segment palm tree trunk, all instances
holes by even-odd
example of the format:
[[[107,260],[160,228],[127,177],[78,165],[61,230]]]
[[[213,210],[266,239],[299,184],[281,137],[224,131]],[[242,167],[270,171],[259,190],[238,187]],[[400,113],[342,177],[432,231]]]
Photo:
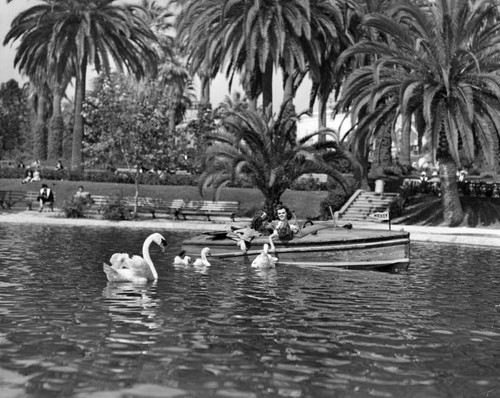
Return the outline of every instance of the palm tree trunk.
[[[451,227],[457,226],[464,220],[464,215],[460,200],[456,178],[456,173],[457,169],[455,163],[450,155],[439,157],[439,171],[441,186],[442,203],[444,214],[444,220],[446,224]]]
[[[53,94],[53,110],[48,137],[48,159],[56,159],[61,157],[62,151],[62,137],[64,128],[64,124],[61,109],[62,93],[59,87],[55,87]]]
[[[409,167],[411,166],[411,154],[410,150],[411,140],[411,118],[404,118],[403,116],[402,132],[400,152],[400,161],[401,165]]]
[[[200,75],[201,83],[201,91],[200,104],[205,105],[210,103],[210,83],[211,81],[209,77],[204,75]]]
[[[376,139],[375,148],[374,162],[373,167],[378,169],[381,172],[392,165],[392,135],[391,131],[390,126],[384,125],[383,130],[380,134]]]
[[[176,129],[175,122],[175,109],[172,109],[172,104],[171,107],[168,111],[169,120],[169,124],[168,129],[171,136],[174,136],[175,134]]]
[[[85,94],[86,64],[87,65],[86,57],[85,56],[81,63],[79,73],[77,73],[76,81],[74,118],[73,135],[72,152],[71,169],[82,169],[83,165],[82,146],[84,125],[83,124],[83,117],[82,113]]]
[[[272,89],[273,81],[273,65],[271,60],[269,60],[266,65],[266,69],[262,75],[262,90],[263,106],[264,113],[271,112],[268,114],[272,114],[273,96],[273,87]]]
[[[45,112],[46,105],[46,99],[45,95],[40,91],[37,97],[37,104],[36,119],[33,138],[33,154],[36,160],[42,159],[46,159],[46,141],[47,137]]]
[[[328,103],[326,99],[321,96],[318,96],[318,112],[319,110],[318,119],[318,129],[320,130],[326,128],[327,106]],[[324,133],[320,133],[318,137],[318,142],[322,143],[326,142],[326,134]]]

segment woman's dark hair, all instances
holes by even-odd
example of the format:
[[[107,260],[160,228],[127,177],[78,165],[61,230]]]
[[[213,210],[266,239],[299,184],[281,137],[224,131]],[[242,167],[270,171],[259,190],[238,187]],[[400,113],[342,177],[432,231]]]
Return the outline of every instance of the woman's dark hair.
[[[284,205],[283,205],[280,204],[275,207],[275,219],[279,219],[278,214],[277,215],[278,210],[285,209],[286,211],[287,216],[287,220],[291,220],[292,216],[292,212]]]
[[[266,219],[263,219],[262,216],[266,212],[261,212],[253,218],[251,222],[251,228],[255,230],[256,231],[260,231],[265,220],[266,221],[267,221],[267,216]]]

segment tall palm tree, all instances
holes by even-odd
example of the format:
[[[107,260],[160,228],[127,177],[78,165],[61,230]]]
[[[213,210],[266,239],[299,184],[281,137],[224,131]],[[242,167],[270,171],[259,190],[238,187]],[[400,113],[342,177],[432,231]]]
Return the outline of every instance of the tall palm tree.
[[[83,127],[82,107],[85,96],[85,83],[88,64],[93,65],[98,73],[110,70],[113,65],[120,70],[126,69],[139,79],[154,70],[157,63],[156,37],[143,20],[143,8],[135,5],[121,4],[114,0],[41,0],[41,4],[32,7],[22,13],[19,17],[23,19],[32,19],[37,22],[36,29],[44,29],[49,33],[46,37],[50,44],[47,56],[51,62],[57,65],[65,64],[67,59],[74,61],[76,78],[75,89],[75,111],[73,135],[73,145],[71,166],[75,168],[82,166],[82,149]],[[18,33],[19,39],[29,45],[31,30],[27,30],[24,34]],[[65,68],[57,68],[60,72]]]
[[[38,8],[30,12],[24,12],[20,14],[13,20],[11,27],[4,40],[4,45],[11,41],[21,40],[15,54],[14,64],[23,74],[27,75],[35,87],[47,87],[51,91],[52,105],[52,114],[48,131],[48,143],[47,158],[52,159],[60,157],[62,149],[61,143],[64,126],[61,114],[61,102],[72,75],[71,60],[63,59],[58,62],[53,58],[47,56],[53,44],[49,39],[52,35],[52,24],[40,24],[40,20],[47,17],[46,9]],[[44,139],[36,138],[35,142],[43,143]],[[39,134],[45,129],[37,128]],[[40,148],[36,152],[40,155]]]
[[[492,163],[493,159],[492,149],[494,138],[500,130],[500,111],[497,104],[500,99],[500,59],[499,55],[500,25],[496,22],[489,22],[500,4],[499,0],[478,0],[472,3],[467,0],[437,0],[426,10],[407,2],[402,2],[393,7],[388,15],[371,15],[366,17],[364,24],[388,38],[387,43],[365,40],[346,50],[342,57],[361,55],[379,56],[372,67],[357,71],[345,87],[344,95],[352,95],[359,87],[360,82],[354,81],[362,76],[369,88],[357,102],[358,109],[364,102],[378,119],[391,112],[402,116],[403,124],[408,123],[415,112],[421,112],[424,119],[428,140],[436,152],[440,175],[445,222],[450,226],[458,225],[464,217],[458,194],[456,179],[456,168],[461,164],[462,156],[472,162],[479,148]]]
[[[380,36],[377,32],[364,26],[362,22],[367,15],[374,13],[385,13],[395,0],[358,0],[354,2],[345,3],[344,14],[346,34],[342,37],[349,41],[341,50],[345,49],[363,40],[383,41],[386,39]],[[362,129],[360,125],[354,123],[354,127],[347,138],[363,168],[361,179],[361,184],[364,189],[369,189],[368,180],[370,146],[374,140],[381,140],[377,143],[384,144],[379,152],[390,156],[392,141],[390,137],[394,131],[393,124],[384,122],[379,125],[367,125],[368,131]],[[375,59],[373,55],[359,54],[356,57],[337,59],[333,69],[329,69],[335,78],[336,96],[345,90],[342,86],[353,70],[373,63]],[[334,113],[349,111],[351,104],[345,101],[334,105]],[[362,109],[356,117],[361,118],[365,116],[370,117],[371,113]],[[366,141],[359,138],[366,133],[371,134]],[[354,102],[358,97],[353,97]]]
[[[192,80],[188,69],[181,57],[174,38],[172,35],[173,31],[173,25],[175,14],[175,6],[174,2],[168,2],[162,5],[158,4],[156,0],[142,0],[141,4],[146,11],[147,18],[146,22],[158,38],[161,54],[159,63],[158,80],[164,87],[164,93],[168,100],[169,112],[169,133],[173,135],[175,131],[176,124],[180,123],[184,117],[187,109],[192,104],[192,93],[193,91]]]
[[[335,141],[322,144],[307,144],[315,134],[309,135],[296,144],[294,137],[296,118],[283,119],[287,107],[285,103],[276,119],[250,110],[228,111],[222,122],[223,128],[210,136],[213,142],[208,148],[205,155],[205,170],[199,178],[199,186],[202,196],[210,186],[216,191],[229,182],[245,178],[264,194],[266,208],[271,211],[284,193],[298,177],[305,174],[316,173],[324,173],[335,179],[347,192],[348,188],[334,161],[342,158],[351,160],[349,153],[342,151]]]
[[[327,106],[329,97],[333,90],[339,91],[340,84],[344,77],[343,70],[335,71],[335,64],[340,53],[352,43],[347,30],[350,13],[354,12],[355,5],[352,1],[348,0],[334,2],[329,0],[311,0],[311,30],[312,34],[311,45],[303,48],[313,50],[307,56],[310,76],[312,81],[312,87],[310,96],[309,113],[311,113],[316,99],[318,100],[318,131],[326,128]],[[319,138],[324,141],[325,137],[323,133]]]
[[[180,15],[178,26],[180,42],[194,69],[203,71],[205,75],[213,76],[226,65],[226,72],[231,81],[235,74],[241,75],[247,97],[252,101],[262,92],[264,110],[272,103],[272,88],[273,68],[280,67],[290,75],[297,69],[306,70],[306,60],[301,46],[311,38],[309,1],[299,0],[257,0],[253,1],[239,0],[189,0]]]

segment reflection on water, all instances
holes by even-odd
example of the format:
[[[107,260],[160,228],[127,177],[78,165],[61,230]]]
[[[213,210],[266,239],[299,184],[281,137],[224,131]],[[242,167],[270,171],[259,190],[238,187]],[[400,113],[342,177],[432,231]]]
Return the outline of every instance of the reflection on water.
[[[250,262],[211,261],[211,268],[173,267],[172,261],[187,233],[162,232],[169,242],[165,255],[152,248],[151,254],[160,275],[157,283],[145,285],[107,283],[101,264],[115,252],[139,253],[144,239],[152,231],[8,225],[0,227],[0,397],[7,397],[330,397],[500,397],[500,294],[499,251],[428,244],[412,244],[412,261],[408,272],[398,275],[356,271],[312,271],[294,267],[259,270],[250,267]]]

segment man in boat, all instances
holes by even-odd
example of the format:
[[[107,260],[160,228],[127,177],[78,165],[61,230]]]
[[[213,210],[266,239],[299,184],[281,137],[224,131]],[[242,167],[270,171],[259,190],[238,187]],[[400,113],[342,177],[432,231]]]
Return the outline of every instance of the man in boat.
[[[262,211],[253,218],[251,222],[250,226],[246,226],[238,228],[232,229],[227,233],[227,237],[228,237],[236,241],[236,244],[239,246],[243,253],[246,253],[248,246],[253,239],[267,232],[268,217],[266,212]]]

